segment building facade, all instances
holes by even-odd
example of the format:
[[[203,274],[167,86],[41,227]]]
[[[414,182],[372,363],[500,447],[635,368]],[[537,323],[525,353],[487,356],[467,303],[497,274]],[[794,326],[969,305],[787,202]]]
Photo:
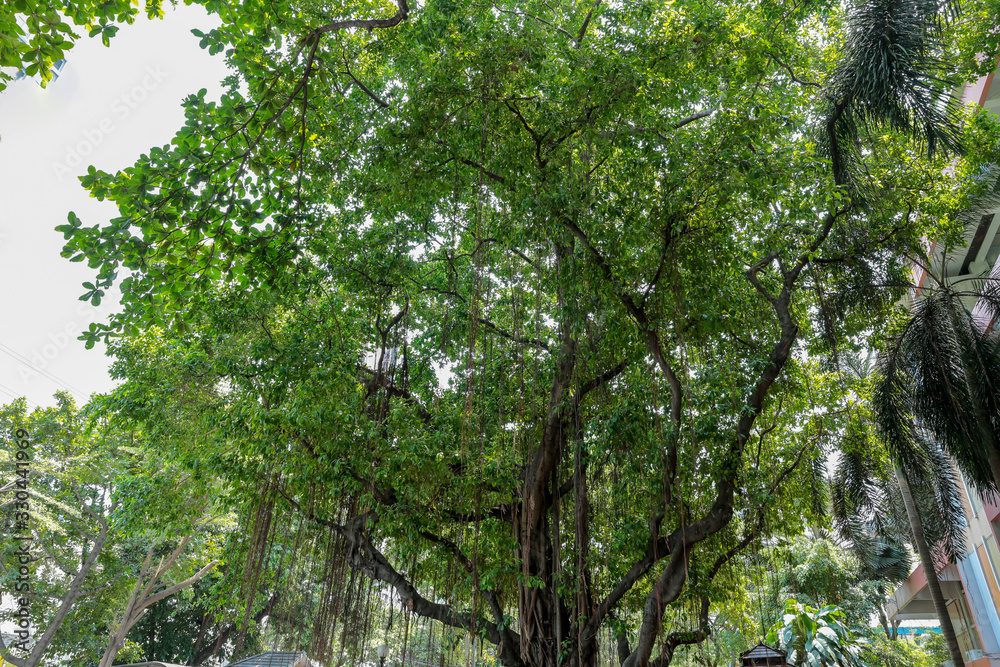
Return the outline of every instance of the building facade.
[[[1000,533],[1000,508],[963,484],[962,492],[968,523],[966,527],[966,554],[955,564],[948,564],[938,569],[938,576],[958,641],[969,667],[1000,667],[1000,561],[997,537]],[[926,577],[922,565],[918,565],[909,578],[897,588],[887,610],[891,620],[904,622],[916,620],[938,621],[928,590]]]

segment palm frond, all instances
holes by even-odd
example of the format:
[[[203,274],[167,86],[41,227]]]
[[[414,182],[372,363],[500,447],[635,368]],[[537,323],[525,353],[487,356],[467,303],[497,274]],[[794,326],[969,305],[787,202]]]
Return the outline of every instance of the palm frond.
[[[914,384],[914,379],[907,355],[908,334],[912,324],[912,320],[893,342],[892,347],[877,359],[871,403],[879,435],[886,447],[892,460],[909,469],[916,471],[925,469],[928,464],[926,453],[919,447],[913,430],[913,400],[911,388]]]
[[[902,544],[883,538],[876,538],[868,558],[860,559],[861,572],[865,579],[883,581],[894,584],[904,581],[909,575],[912,567],[912,561],[910,553]]]
[[[995,380],[989,379],[987,368],[1000,360],[986,361],[984,356],[990,351],[982,346],[980,335],[959,296],[951,289],[940,289],[924,297],[914,307],[913,326],[904,342],[904,351],[914,372],[912,389],[914,414],[920,425],[930,431],[956,461],[968,480],[979,490],[987,491],[996,487],[987,452],[996,442],[989,415],[989,407],[981,401],[996,399],[990,390]]]
[[[953,84],[949,77],[952,68],[944,58],[940,40],[943,24],[958,13],[957,4],[943,4],[934,0],[868,0],[855,4],[848,20],[849,32],[841,63],[834,76],[831,88],[836,109],[840,109],[838,120],[847,136],[856,135],[858,125],[888,126],[925,142],[929,153],[933,155],[939,144],[951,151],[961,151],[960,131],[954,115],[956,103],[949,94]]]
[[[882,500],[878,485],[875,481],[875,471],[871,462],[862,451],[856,450],[843,452],[833,478],[831,489],[833,518],[843,538],[851,541],[855,541],[854,525],[856,521],[863,525],[871,523],[876,525],[876,533],[880,521]]]
[[[929,545],[950,562],[954,562],[966,552],[965,535],[964,530],[967,522],[959,488],[960,481],[957,473],[948,456],[938,444],[928,442],[926,446],[931,465],[929,469],[930,475],[922,476],[918,475],[908,476],[920,514]]]

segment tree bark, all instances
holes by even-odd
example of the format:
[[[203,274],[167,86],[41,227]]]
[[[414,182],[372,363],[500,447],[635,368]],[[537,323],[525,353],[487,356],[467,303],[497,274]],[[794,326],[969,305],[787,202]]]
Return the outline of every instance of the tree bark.
[[[958,644],[957,639],[938,579],[934,561],[925,537],[921,518],[904,471],[896,465],[895,472],[909,520],[913,534],[915,545],[926,576],[930,593],[954,667],[965,667],[964,657]]]
[[[107,520],[99,516],[84,503],[83,510],[98,521],[100,529],[97,535],[93,536],[93,544],[82,564],[79,571],[72,580],[68,591],[61,601],[59,607],[43,633],[38,638],[29,655],[23,659],[10,655],[8,648],[0,637],[0,655],[6,661],[18,667],[37,667],[40,663],[45,652],[75,603],[84,594],[83,587],[86,578],[97,561],[107,539],[108,527]]]
[[[877,608],[879,620],[887,640],[893,641],[895,637],[885,611],[883,605],[879,604]]]
[[[188,536],[182,540],[180,544],[163,563],[162,559],[148,580],[151,561],[155,545],[150,547],[144,564],[140,571],[135,587],[117,627],[111,636],[111,640],[98,667],[110,667],[122,646],[129,631],[141,618],[152,604],[194,584],[204,576],[218,562],[213,560],[187,579],[164,590],[154,594],[153,590],[158,584],[160,580],[173,565],[192,537]]]

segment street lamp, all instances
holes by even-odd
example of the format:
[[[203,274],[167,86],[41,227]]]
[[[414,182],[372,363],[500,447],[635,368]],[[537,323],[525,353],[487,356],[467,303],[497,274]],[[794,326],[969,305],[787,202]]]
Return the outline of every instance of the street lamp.
[[[379,663],[380,667],[384,667],[385,661],[389,654],[389,647],[387,644],[383,643],[376,648],[376,652],[379,658]]]

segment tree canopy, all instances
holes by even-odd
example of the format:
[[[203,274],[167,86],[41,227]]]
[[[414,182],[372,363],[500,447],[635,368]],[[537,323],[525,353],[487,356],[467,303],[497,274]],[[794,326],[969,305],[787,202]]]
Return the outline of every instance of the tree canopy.
[[[199,35],[205,48],[225,53],[233,73],[220,100],[196,92],[185,100],[186,122],[169,145],[153,148],[120,173],[90,169],[82,184],[97,198],[114,201],[121,216],[92,227],[70,214],[64,255],[96,270],[83,298],[99,303],[113,287],[121,290],[121,311],[85,335],[110,342],[121,387],[103,401],[113,421],[141,430],[155,449],[192,472],[226,480],[223,500],[242,521],[228,563],[225,603],[244,605],[233,621],[244,631],[264,608],[322,660],[346,652],[361,661],[371,630],[372,596],[491,644],[506,667],[670,663],[676,647],[704,640],[734,556],[776,531],[795,532],[821,509],[822,460],[845,421],[837,355],[882,330],[925,238],[958,234],[955,215],[984,185],[974,177],[997,160],[997,127],[980,114],[945,103],[950,88],[994,60],[995,46],[939,3],[874,0],[845,6],[824,2],[420,2],[208,1],[223,25]],[[972,2],[963,10],[973,18],[992,6]],[[272,590],[307,581],[275,601]]]

